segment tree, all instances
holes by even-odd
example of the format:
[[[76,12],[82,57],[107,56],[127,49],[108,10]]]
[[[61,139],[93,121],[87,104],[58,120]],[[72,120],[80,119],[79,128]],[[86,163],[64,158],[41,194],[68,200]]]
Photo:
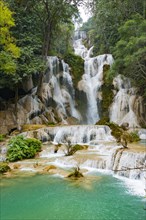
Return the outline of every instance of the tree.
[[[71,23],[71,20],[73,16],[77,16],[78,11],[77,6],[81,1],[81,0],[76,1],[66,0],[58,0],[54,1],[50,0],[40,0],[41,8],[39,4],[38,5],[38,0],[34,7],[34,9],[39,17],[40,18],[40,22],[42,29],[43,36],[42,49],[42,57],[44,61],[46,61],[53,37],[53,35],[57,29],[60,24],[65,23]],[[44,72],[46,71],[41,71],[39,75],[39,82],[37,92],[38,97],[41,98],[42,94],[42,87]],[[36,3],[36,1],[33,2],[35,2]]]
[[[93,32],[92,35],[94,39],[94,45],[96,45],[95,49],[94,47],[94,52],[96,48],[96,53],[100,54],[103,53],[112,53],[115,46],[119,38],[118,28],[122,25],[133,16],[133,15],[138,13],[145,18],[145,1],[143,0],[139,1],[139,0],[132,1],[134,0],[126,0],[122,1],[118,0],[95,0],[93,1],[94,3],[92,8],[93,16],[93,29],[92,27]]]
[[[146,34],[145,36],[146,30],[146,21],[141,15],[137,14],[132,17],[133,18],[127,21],[118,29],[120,38],[116,45],[114,50],[115,62],[112,68],[113,68],[112,72],[117,73],[123,74],[128,77],[139,86],[141,91],[140,92],[146,96],[146,90],[145,86],[146,78],[146,64],[145,66],[146,60]]]
[[[0,34],[1,32],[0,39],[0,75],[15,74],[16,72],[17,64],[16,62],[20,55],[20,50],[16,45],[16,41],[14,37],[12,35],[10,31],[10,30],[15,24],[14,20],[12,16],[13,14],[7,6],[5,2],[1,0],[0,3],[0,10],[1,14],[0,19]]]

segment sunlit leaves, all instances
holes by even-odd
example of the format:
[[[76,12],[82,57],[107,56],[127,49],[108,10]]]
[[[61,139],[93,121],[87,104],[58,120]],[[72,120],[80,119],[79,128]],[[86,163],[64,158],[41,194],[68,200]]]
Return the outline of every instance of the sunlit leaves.
[[[10,30],[11,27],[15,26],[14,20],[12,16],[13,14],[4,2],[5,1],[0,1],[0,10],[1,14],[0,19],[0,49],[1,47],[0,56],[0,71],[1,73],[10,74],[14,74],[16,71],[17,66],[16,64],[16,60],[20,55],[20,49],[16,46],[15,41],[15,39],[13,38],[11,33]]]

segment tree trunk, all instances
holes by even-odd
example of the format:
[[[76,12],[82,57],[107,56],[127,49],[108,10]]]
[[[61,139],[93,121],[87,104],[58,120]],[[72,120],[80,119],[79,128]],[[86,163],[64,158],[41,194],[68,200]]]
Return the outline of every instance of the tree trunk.
[[[42,50],[42,61],[46,63],[47,61],[48,52],[50,47],[51,41],[51,30],[49,22],[48,23],[48,24],[45,29],[44,38]],[[40,99],[42,102],[42,95],[43,83],[44,77],[46,70],[42,71],[39,75],[39,78],[37,90],[37,95]]]
[[[17,130],[20,131],[21,129],[21,128],[18,116],[18,96],[19,98],[18,93],[18,84],[16,84],[15,91],[15,112],[16,124]]]
[[[15,114],[16,120],[17,122],[18,114],[18,108],[17,104],[18,100],[18,85],[16,85],[15,90]]]

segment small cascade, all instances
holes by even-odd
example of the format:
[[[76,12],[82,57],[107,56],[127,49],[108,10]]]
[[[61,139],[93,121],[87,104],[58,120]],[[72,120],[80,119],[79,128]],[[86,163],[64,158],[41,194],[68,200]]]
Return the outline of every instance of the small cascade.
[[[122,156],[122,154],[125,149],[121,148],[123,149],[119,148],[121,149],[117,149],[114,155],[114,158],[113,163],[114,161],[113,165],[113,169],[111,169],[115,172],[117,172],[119,166],[120,160]]]
[[[79,91],[83,91],[86,95],[87,99],[86,121],[87,124],[94,124],[100,119],[99,112],[99,105],[101,98],[101,93],[100,89],[103,83],[103,69],[104,65],[112,65],[113,61],[113,58],[111,54],[108,54],[100,55],[96,57],[90,58],[91,55],[93,50],[92,46],[89,50],[83,45],[82,40],[82,36],[78,35],[81,38],[77,39],[77,35],[75,38],[74,45],[75,54],[76,54],[82,57],[85,61],[84,67],[85,71],[82,77],[82,80],[78,83],[78,87]]]
[[[61,126],[51,127],[45,128],[38,130],[38,135],[37,137],[42,140],[50,140],[55,144],[60,144],[66,143],[70,140],[71,144],[86,144],[91,145],[89,144],[95,145],[101,142],[102,141],[113,141],[115,140],[111,134],[111,131],[109,127],[107,126],[87,125],[75,125],[71,126]]]
[[[134,152],[123,151],[122,154],[122,156],[119,156],[121,158],[118,160],[118,164],[116,166],[116,159],[115,162],[115,167],[113,169],[117,170],[117,174],[121,176],[127,177],[133,179],[139,179],[144,180],[144,170],[146,158],[146,155],[142,153],[138,153]],[[116,156],[118,157],[118,155]]]
[[[144,120],[142,117],[143,114],[142,99],[138,104],[137,101],[140,97],[135,93],[137,93],[136,89],[132,87],[129,79],[123,76],[119,75],[114,79],[113,83],[116,93],[113,103],[111,106],[110,111],[110,121],[112,121],[120,125],[126,122],[127,123],[129,123],[129,127],[140,127],[139,120],[138,120],[139,118],[142,122]],[[137,103],[136,107],[135,104],[135,103]]]

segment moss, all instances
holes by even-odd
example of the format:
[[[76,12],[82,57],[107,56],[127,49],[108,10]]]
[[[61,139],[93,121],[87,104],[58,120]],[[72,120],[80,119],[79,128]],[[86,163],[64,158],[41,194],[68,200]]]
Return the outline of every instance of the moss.
[[[98,125],[104,125],[109,122],[109,117],[103,117],[95,124]]]
[[[7,172],[11,170],[7,163],[3,162],[0,162],[0,173],[2,174]]]
[[[23,125],[22,128],[22,132],[30,131],[35,130],[46,127],[46,125],[38,124],[25,124],[27,125]]]
[[[0,134],[0,142],[4,141],[5,139],[5,135],[4,134]]]
[[[64,56],[64,61],[69,64],[69,65],[71,69],[71,73],[73,76],[73,81],[76,87],[77,85],[77,84],[81,79],[82,74],[83,76],[84,70],[84,61],[81,57],[71,53],[69,53]]]
[[[46,125],[53,127],[56,125],[54,122],[53,122],[51,122]]]
[[[140,139],[137,133],[138,132],[132,132],[130,133],[131,137],[131,142],[136,142],[140,141]]]
[[[103,83],[101,90],[102,88],[102,100],[101,104],[102,110],[102,117],[108,117],[109,113],[109,108],[113,100],[114,95],[112,90],[113,88],[112,82],[108,80],[107,76],[108,74],[108,70],[109,72],[110,66],[108,65],[104,65],[103,72],[104,73],[103,77],[104,85]]]

